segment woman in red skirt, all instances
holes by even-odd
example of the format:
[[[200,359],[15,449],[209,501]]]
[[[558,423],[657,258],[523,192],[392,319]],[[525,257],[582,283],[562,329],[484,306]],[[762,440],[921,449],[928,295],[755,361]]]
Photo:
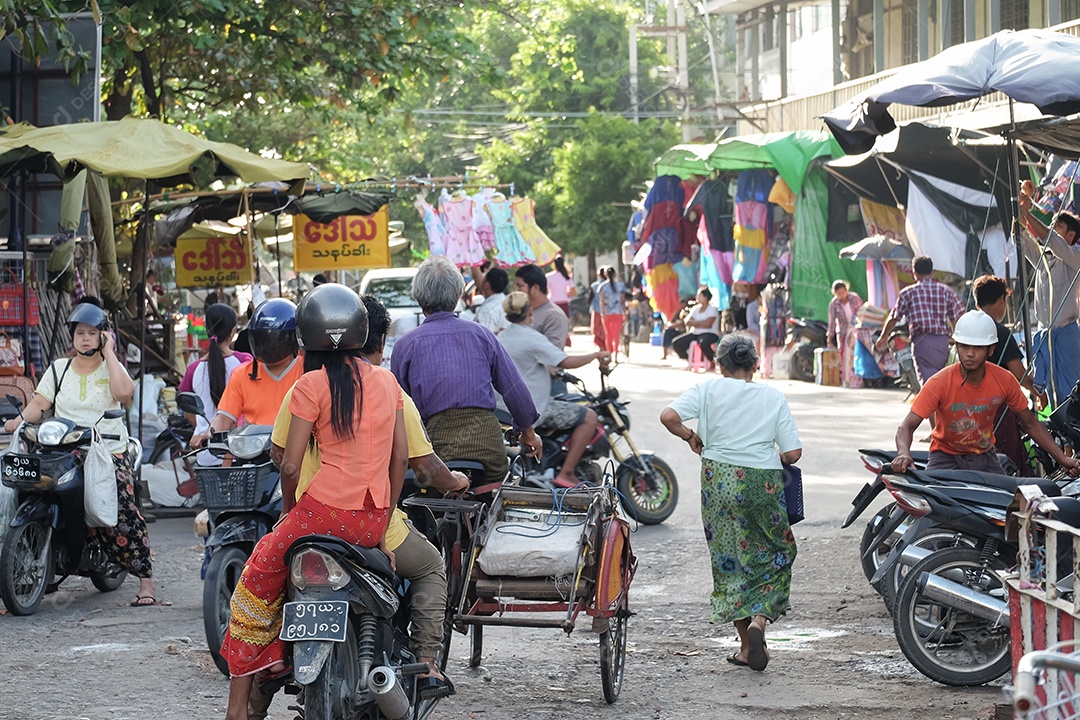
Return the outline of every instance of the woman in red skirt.
[[[231,683],[226,720],[244,720],[255,673],[275,675],[285,672],[285,645],[279,637],[287,576],[286,553],[299,538],[315,534],[331,535],[365,547],[382,546],[390,510],[395,506],[403,484],[408,455],[400,387],[389,371],[363,362],[358,355],[367,335],[367,314],[357,294],[341,284],[325,284],[312,289],[296,310],[298,343],[304,350],[305,373],[295,384],[290,405],[292,419],[281,465],[283,516],[274,529],[257,543],[236,587],[231,602],[231,619],[221,652],[229,664]],[[321,466],[301,499],[294,501],[299,471],[304,453],[314,435],[322,453]]]

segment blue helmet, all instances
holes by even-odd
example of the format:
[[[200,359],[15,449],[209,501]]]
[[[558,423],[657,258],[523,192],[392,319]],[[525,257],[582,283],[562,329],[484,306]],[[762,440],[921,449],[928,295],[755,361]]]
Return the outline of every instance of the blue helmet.
[[[251,349],[257,360],[265,364],[273,364],[297,355],[298,349],[296,330],[296,304],[284,298],[275,298],[265,301],[257,307],[248,326]]]

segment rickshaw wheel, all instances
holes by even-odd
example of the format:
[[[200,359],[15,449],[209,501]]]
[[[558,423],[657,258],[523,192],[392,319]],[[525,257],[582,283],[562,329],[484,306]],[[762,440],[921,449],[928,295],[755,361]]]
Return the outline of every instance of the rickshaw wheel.
[[[469,666],[474,668],[481,665],[483,645],[483,626],[479,625],[473,625],[470,630],[471,650],[469,660]]]
[[[609,619],[608,630],[600,634],[600,656],[601,676],[604,696],[607,703],[612,704],[617,700],[620,693],[624,672],[627,638],[627,621],[629,614],[625,597],[615,615]]]

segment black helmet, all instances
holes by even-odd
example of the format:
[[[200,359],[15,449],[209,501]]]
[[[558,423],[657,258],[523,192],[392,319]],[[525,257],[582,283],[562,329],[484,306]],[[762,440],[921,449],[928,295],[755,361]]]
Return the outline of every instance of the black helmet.
[[[365,344],[368,331],[367,312],[357,293],[342,284],[328,283],[314,288],[302,299],[297,310],[298,339],[300,347],[308,351],[325,351],[358,350]]]
[[[76,304],[69,316],[67,323],[72,337],[78,324],[84,324],[89,325],[103,332],[109,329],[109,321],[104,311],[100,307],[88,302]]]
[[[297,354],[296,319],[296,305],[285,298],[274,298],[263,302],[256,309],[248,326],[251,349],[256,358],[264,364],[275,364]]]

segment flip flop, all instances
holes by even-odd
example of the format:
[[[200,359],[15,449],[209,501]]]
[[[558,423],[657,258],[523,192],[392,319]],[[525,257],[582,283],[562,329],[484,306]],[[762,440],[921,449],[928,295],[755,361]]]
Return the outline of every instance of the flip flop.
[[[733,653],[732,655],[726,658],[727,662],[736,666],[745,667],[749,664],[737,658],[737,653]]]
[[[747,664],[752,670],[760,672],[766,669],[769,661],[765,651],[765,643],[763,630],[755,625],[751,624],[747,631],[749,648],[748,653],[748,660]]]
[[[172,606],[171,602],[159,600],[154,596],[135,595],[137,596],[128,604],[132,607],[168,606]]]

